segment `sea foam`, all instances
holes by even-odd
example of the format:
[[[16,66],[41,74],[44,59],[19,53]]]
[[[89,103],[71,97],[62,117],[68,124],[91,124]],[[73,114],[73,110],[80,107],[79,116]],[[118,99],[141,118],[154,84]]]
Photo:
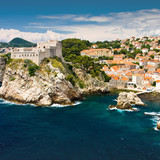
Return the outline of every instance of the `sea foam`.
[[[25,103],[27,104],[22,104],[8,101],[3,99],[0,99],[0,104],[14,105],[30,105],[28,106],[39,107],[33,104],[29,104]],[[78,105],[82,103],[81,101],[78,101],[73,104],[71,105],[64,105],[58,104],[54,104],[50,106],[44,106],[47,107],[57,107],[57,108],[61,107],[62,108],[63,107],[74,106]]]
[[[158,122],[160,118],[159,115],[160,117],[160,112],[144,112],[145,115],[149,115],[153,117],[149,119],[151,120],[153,125],[153,129],[156,131],[160,131],[160,130],[157,129],[157,122]]]
[[[75,103],[71,105],[67,105],[55,104],[50,105],[52,106],[46,106],[48,107],[52,107],[61,108],[65,107],[74,106],[82,104],[82,102],[80,101],[79,101],[75,102]]]
[[[118,109],[115,107],[113,108],[108,108],[108,110],[116,110],[121,113],[124,112],[130,112],[139,111],[138,108],[134,108],[136,107],[132,108],[135,110],[128,109],[122,110],[123,109]]]

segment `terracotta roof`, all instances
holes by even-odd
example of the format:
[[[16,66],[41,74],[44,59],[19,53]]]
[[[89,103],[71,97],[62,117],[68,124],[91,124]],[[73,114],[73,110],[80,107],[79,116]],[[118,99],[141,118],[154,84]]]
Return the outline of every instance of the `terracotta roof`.
[[[113,79],[118,80],[120,78],[118,77],[113,77]]]
[[[129,79],[125,77],[120,78],[124,81],[128,81]]]
[[[126,73],[126,76],[132,76],[132,74],[133,73],[130,72]]]

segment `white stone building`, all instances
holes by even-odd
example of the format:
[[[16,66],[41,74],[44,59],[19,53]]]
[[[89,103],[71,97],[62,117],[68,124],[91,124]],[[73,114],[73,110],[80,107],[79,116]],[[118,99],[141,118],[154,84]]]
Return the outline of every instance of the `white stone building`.
[[[23,48],[15,48],[11,53],[11,58],[14,59],[27,59],[32,60],[35,64],[39,65],[44,58],[51,58],[49,57],[54,58],[52,57],[56,56],[63,59],[62,54],[62,46],[61,42],[53,40],[51,40],[47,42],[39,42],[37,43],[37,47]]]

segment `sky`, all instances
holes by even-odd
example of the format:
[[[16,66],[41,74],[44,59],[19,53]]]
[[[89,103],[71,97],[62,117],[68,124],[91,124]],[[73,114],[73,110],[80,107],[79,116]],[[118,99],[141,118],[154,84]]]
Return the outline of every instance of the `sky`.
[[[137,37],[150,36],[160,36],[160,0],[136,0],[132,1],[126,0],[97,0],[99,1],[91,0],[82,0],[78,1],[74,0],[56,0],[29,0],[25,1],[19,0],[3,0],[0,4],[0,42],[8,42],[14,38],[17,37],[23,38],[32,42],[45,41],[52,39],[60,40],[68,38],[78,38],[88,40],[92,42],[109,40],[122,39],[129,38],[133,36]]]

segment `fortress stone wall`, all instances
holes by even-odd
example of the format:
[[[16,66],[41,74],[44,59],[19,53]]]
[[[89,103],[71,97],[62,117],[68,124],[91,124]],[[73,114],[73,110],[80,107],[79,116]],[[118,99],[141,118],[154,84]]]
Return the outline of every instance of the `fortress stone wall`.
[[[29,59],[31,60],[38,65],[41,63],[44,58],[52,58],[56,56],[62,59],[63,62],[64,60],[62,54],[62,46],[61,42],[53,40],[51,40],[47,42],[41,42],[37,43],[37,47],[23,48],[18,48],[14,49],[11,53],[11,58],[14,59]]]

